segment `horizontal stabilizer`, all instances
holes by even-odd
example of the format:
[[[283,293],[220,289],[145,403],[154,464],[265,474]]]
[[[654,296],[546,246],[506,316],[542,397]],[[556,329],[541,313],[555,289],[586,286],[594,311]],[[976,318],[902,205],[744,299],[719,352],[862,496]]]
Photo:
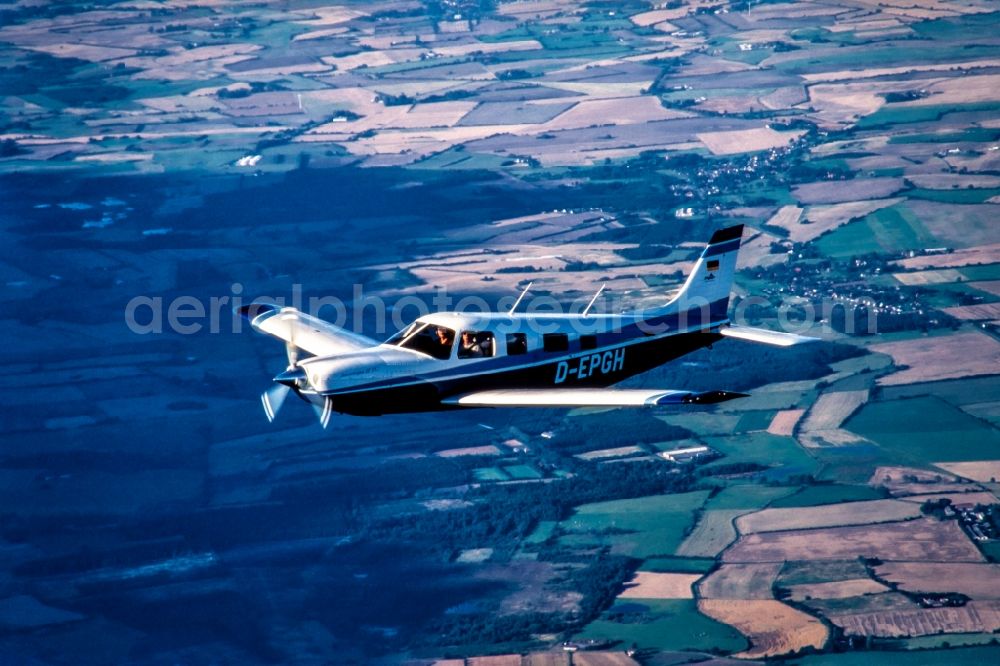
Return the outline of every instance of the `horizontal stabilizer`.
[[[643,389],[599,389],[581,388],[577,389],[519,389],[489,390],[459,395],[446,398],[441,402],[448,405],[471,407],[572,407],[640,406],[645,407],[667,405],[700,404],[713,404],[745,396],[746,394],[722,391],[698,392],[683,390]]]
[[[731,326],[720,329],[719,333],[725,336],[742,340],[784,347],[818,341],[819,339],[790,333],[773,331],[765,329],[739,326]]]

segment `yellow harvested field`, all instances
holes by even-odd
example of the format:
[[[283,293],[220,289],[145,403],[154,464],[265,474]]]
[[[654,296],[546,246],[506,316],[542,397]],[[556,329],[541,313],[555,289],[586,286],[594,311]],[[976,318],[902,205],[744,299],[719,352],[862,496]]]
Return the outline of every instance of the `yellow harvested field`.
[[[877,468],[867,484],[874,487],[885,487],[894,496],[916,495],[921,494],[955,492],[962,493],[978,487],[949,474],[913,468],[881,466]]]
[[[912,273],[897,273],[891,274],[895,279],[903,285],[914,286],[955,283],[963,279],[962,273],[955,269],[943,269],[939,270],[929,270]]]
[[[558,82],[545,80],[544,85],[548,87],[584,94],[593,99],[622,98],[640,96],[643,90],[646,90],[655,82],[651,80],[632,82]]]
[[[766,223],[768,226],[776,226],[784,229],[791,234],[792,230],[797,226],[804,210],[803,208],[795,205],[786,205],[779,209]]]
[[[994,479],[1000,479],[1000,460],[985,460],[981,461],[961,462],[934,463],[936,466],[946,470],[958,476],[976,481],[985,482],[993,482]]]
[[[991,281],[980,281],[967,283],[969,286],[981,291],[983,291],[1000,297],[1000,280],[993,280]]]
[[[809,87],[810,105],[819,110],[821,119],[829,126],[852,124],[863,116],[872,114],[885,104],[885,99],[880,93],[879,86],[865,83],[859,84],[817,84]]]
[[[729,563],[782,562],[792,560],[842,560],[860,557],[878,557],[884,560],[927,560],[981,562],[984,558],[954,520],[944,522],[933,519],[919,519],[902,522],[860,526],[836,527],[779,532],[762,532],[743,536],[723,554],[723,561]]]
[[[772,532],[802,529],[891,522],[921,517],[920,508],[912,503],[891,499],[885,499],[806,507],[782,508],[769,508],[737,518],[736,527],[742,535],[758,532]]]
[[[804,133],[803,131],[779,132],[766,127],[753,129],[699,133],[695,136],[714,154],[723,155],[759,151],[786,146]]]
[[[655,10],[633,15],[629,18],[636,26],[645,27],[661,23],[677,18],[675,10]]]
[[[583,460],[592,460],[606,458],[610,458],[627,456],[642,453],[643,449],[638,446],[631,446],[597,450],[574,456]]]
[[[994,494],[986,491],[974,491],[970,492],[947,492],[909,496],[900,498],[901,500],[920,504],[927,501],[938,501],[942,499],[948,499],[954,506],[975,505],[981,504],[985,505],[999,503],[1000,501]],[[967,484],[974,489],[979,488],[979,485]]]
[[[703,580],[698,586],[699,599],[773,599],[772,586],[783,566],[781,562],[741,564],[724,564]]]
[[[500,451],[495,445],[488,445],[486,446],[459,448],[439,451],[434,454],[439,457],[445,458],[467,456],[485,456],[499,455]]]
[[[791,594],[790,598],[794,601],[801,601],[809,599],[841,599],[871,594],[877,594],[889,591],[887,587],[873,580],[865,578],[840,581],[794,585],[789,588]]]
[[[840,203],[839,204],[810,206],[806,212],[801,223],[788,228],[791,240],[797,243],[806,243],[853,220],[862,218],[871,213],[880,209],[894,205],[904,199],[898,198]]]
[[[955,592],[964,594],[975,600],[992,599],[1000,599],[1000,564],[913,562],[886,562],[876,568],[877,576],[892,583],[898,583],[902,590],[918,593],[948,593]]]
[[[967,332],[936,338],[932,346],[923,338],[872,345],[870,351],[891,355],[896,366],[909,366],[905,369],[877,379],[879,385],[900,385],[971,376],[996,374],[1000,364],[1000,342],[987,334],[976,332]]]
[[[546,123],[541,127],[546,131],[551,131],[583,128],[602,125],[616,125],[639,124],[655,121],[691,117],[691,113],[663,108],[656,97],[644,96],[602,99],[582,101]]]
[[[746,651],[732,656],[739,658],[755,659],[781,655],[811,647],[822,649],[828,637],[828,630],[818,619],[775,600],[733,600],[705,599],[698,602],[699,611],[712,618],[735,627],[751,641],[752,647]]]
[[[987,75],[971,75],[945,78],[935,82],[929,83],[924,86],[930,94],[926,97],[902,104],[901,108],[953,104],[965,104],[994,101],[1000,99],[1000,75],[989,74]]]
[[[560,651],[530,653],[524,657],[522,661],[522,666],[566,666],[567,659],[565,651],[559,650]]]
[[[946,72],[952,70],[968,70],[980,68],[991,68],[996,66],[996,62],[992,60],[976,60],[964,62],[939,64],[925,64],[917,63],[900,67],[884,68],[868,68],[861,70],[852,70],[812,73],[805,73],[800,76],[809,83],[829,82],[845,80],[855,80],[865,78],[876,78],[921,71],[939,71]]]
[[[543,48],[542,44],[536,40],[520,40],[516,41],[492,42],[477,42],[436,47],[432,50],[439,55],[445,57],[467,56],[476,53],[502,53],[516,51],[522,51],[539,50]]]
[[[899,637],[931,635],[945,633],[995,632],[1000,628],[1000,601],[971,601],[963,607],[906,609],[838,615],[830,617],[831,622],[843,628],[846,635],[886,637]]]
[[[781,436],[792,436],[794,432],[795,427],[806,411],[803,409],[792,409],[790,410],[783,410],[776,413],[767,429],[768,433]]]
[[[944,268],[996,263],[1000,262],[1000,243],[996,243],[964,249],[959,249],[946,254],[934,254],[914,257],[898,260],[892,263],[902,268],[917,270],[925,269]]]
[[[853,413],[868,400],[870,392],[866,389],[851,391],[824,392],[809,410],[801,426],[801,430],[805,433],[837,429]]]
[[[944,312],[958,319],[964,320],[977,321],[1000,319],[1000,302],[991,303],[943,308]]]
[[[510,654],[508,655],[498,655],[488,656],[470,657],[465,660],[466,666],[521,666],[521,654]]]
[[[639,666],[639,662],[636,661],[623,652],[591,651],[575,652],[572,657],[572,662],[574,666]]]
[[[765,232],[755,233],[751,231],[743,240],[737,262],[737,270],[760,266],[764,267],[786,262],[788,257],[786,251],[780,250],[776,253],[772,252],[772,244],[781,240],[778,236]]]
[[[310,10],[311,16],[303,20],[297,22],[314,26],[325,25],[335,25],[346,22],[359,17],[368,16],[366,12],[333,5],[320,7]]]
[[[47,53],[54,56],[64,58],[75,58],[95,62],[119,59],[135,55],[137,51],[130,49],[75,43],[54,43],[48,44],[31,45],[26,47],[32,50]]]
[[[624,591],[620,594],[618,598],[633,599],[688,599],[693,598],[692,585],[700,578],[702,574],[668,573],[661,573],[638,571],[630,582],[626,583]]]

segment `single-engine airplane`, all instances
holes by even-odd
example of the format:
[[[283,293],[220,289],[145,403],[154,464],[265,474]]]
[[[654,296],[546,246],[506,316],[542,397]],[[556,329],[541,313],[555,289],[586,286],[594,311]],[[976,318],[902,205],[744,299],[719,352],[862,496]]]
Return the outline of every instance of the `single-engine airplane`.
[[[338,327],[295,309],[255,303],[239,309],[256,330],[285,341],[289,365],[260,397],[267,418],[272,421],[291,391],[313,405],[324,429],[334,412],[367,415],[482,407],[560,407],[698,405],[722,402],[747,395],[721,390],[703,392],[680,389],[609,388],[616,383],[728,337],[785,347],[814,340],[803,336],[731,325],[727,313],[743,225],[716,230],[679,292],[661,308],[617,314],[589,314],[590,305],[580,314],[516,313],[517,302],[509,313],[439,313],[422,316],[383,343]]]

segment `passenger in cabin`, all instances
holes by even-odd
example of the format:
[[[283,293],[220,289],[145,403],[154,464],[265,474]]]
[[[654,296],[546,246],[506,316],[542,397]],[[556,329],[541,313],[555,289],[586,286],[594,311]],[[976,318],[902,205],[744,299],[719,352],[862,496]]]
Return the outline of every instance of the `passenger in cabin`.
[[[461,338],[461,342],[459,350],[459,358],[475,358],[484,357],[486,354],[482,344],[478,342],[475,334],[470,331],[463,331]]]

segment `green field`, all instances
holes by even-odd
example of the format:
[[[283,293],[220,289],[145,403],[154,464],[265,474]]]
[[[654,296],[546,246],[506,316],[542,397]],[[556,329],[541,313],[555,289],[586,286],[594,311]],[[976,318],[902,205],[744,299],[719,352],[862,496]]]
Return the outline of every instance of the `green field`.
[[[791,507],[805,507],[854,501],[873,500],[882,498],[879,492],[869,486],[835,484],[806,486],[794,494],[776,500],[769,506],[782,508]]]
[[[784,663],[796,666],[875,666],[891,662],[895,666],[953,666],[959,664],[987,664],[1000,662],[1000,646],[987,646],[928,651],[874,651],[816,655],[791,660]]]
[[[986,645],[998,641],[998,635],[991,633],[969,633],[967,634],[953,634],[933,635],[902,639],[898,641],[901,647],[908,650],[915,650],[978,645]]]
[[[936,242],[933,236],[929,234],[914,214],[902,205],[895,205],[875,212],[858,221],[851,222],[819,238],[816,242],[817,248],[824,254],[831,257],[849,257],[875,253],[892,252],[933,246]]]
[[[942,462],[981,460],[1000,448],[1000,430],[968,415],[937,397],[920,397],[869,403],[847,421],[844,427],[875,442],[896,460],[919,464]]]
[[[954,204],[980,204],[995,196],[1000,195],[1000,188],[969,188],[935,189],[917,188],[906,193],[911,198]]]
[[[716,563],[713,558],[687,557],[656,557],[645,560],[639,568],[640,571],[661,572],[692,573],[706,573],[712,569]]]
[[[609,544],[616,553],[642,558],[673,553],[685,536],[685,532],[693,523],[695,511],[703,505],[710,491],[696,491],[687,493],[654,496],[589,504],[578,507],[573,516],[560,524],[561,529],[569,533],[559,539],[565,545],[577,545],[598,543]]]
[[[785,587],[795,585],[847,580],[868,577],[867,571],[858,560],[845,560],[843,561],[817,561],[787,562],[782,569],[777,580],[778,584]]]
[[[857,123],[857,127],[864,129],[886,125],[936,121],[945,114],[950,113],[982,111],[996,111],[1000,105],[992,102],[955,105],[932,105],[914,106],[886,105],[871,115],[864,117]]]
[[[740,633],[733,628],[710,619],[699,613],[695,600],[644,600],[640,603],[622,604],[603,614],[601,618],[589,624],[578,634],[578,638],[608,639],[621,642],[626,646],[634,643],[641,648],[665,650],[719,650],[725,652],[734,652],[747,648],[747,642]],[[607,619],[609,615],[621,617],[623,612],[626,618],[635,620],[628,622],[618,622]]]
[[[540,521],[531,534],[525,539],[523,543],[528,544],[541,544],[549,539],[558,523],[555,521]]]
[[[705,437],[705,442],[711,447],[726,455],[723,459],[707,466],[709,468],[720,465],[736,463],[756,463],[773,467],[775,474],[804,474],[813,472],[817,465],[816,461],[803,450],[793,438],[774,435],[763,432],[727,437]]]
[[[791,493],[793,489],[785,487],[776,487],[759,484],[735,484],[725,488],[706,502],[706,509],[713,510],[759,509],[771,505],[773,501]]]
[[[474,470],[473,473],[476,480],[481,481],[506,481],[510,479],[503,470],[495,467],[489,468],[479,468]]]
[[[770,424],[774,416],[774,411],[748,411],[743,413],[736,426],[736,432],[748,432],[766,430]]]
[[[542,474],[536,469],[529,465],[513,465],[509,466],[503,467],[503,471],[511,478],[520,480],[529,479],[538,479],[542,478]]]

